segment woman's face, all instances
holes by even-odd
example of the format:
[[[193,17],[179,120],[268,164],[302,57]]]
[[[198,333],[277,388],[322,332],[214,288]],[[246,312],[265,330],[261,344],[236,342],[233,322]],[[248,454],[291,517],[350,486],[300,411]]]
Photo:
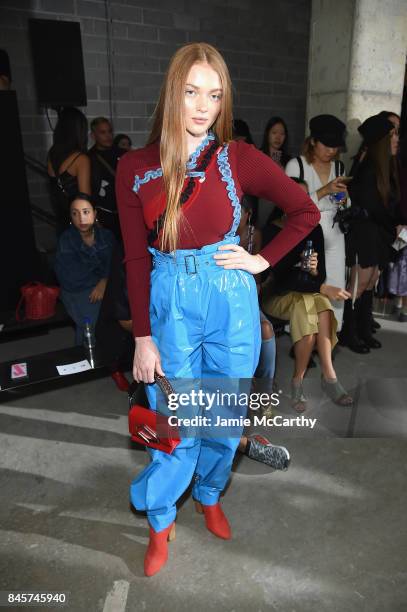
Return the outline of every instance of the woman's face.
[[[85,200],[78,199],[73,201],[71,205],[71,219],[73,224],[81,233],[85,233],[89,231],[95,222],[96,218],[96,213],[94,209],[90,203]]]
[[[184,116],[187,132],[196,137],[204,136],[216,120],[220,112],[222,96],[223,91],[219,75],[209,64],[200,62],[193,65],[190,70],[187,77],[184,93]]]
[[[280,150],[282,147],[286,139],[286,132],[284,126],[280,123],[276,123],[269,131],[268,136],[268,140],[269,150],[272,151]]]
[[[128,138],[122,138],[118,143],[118,147],[127,151],[131,150],[131,146],[130,142]]]
[[[325,145],[319,141],[311,141],[314,146],[314,158],[319,161],[327,163],[332,161],[336,156],[338,152],[339,148],[337,147],[329,147]]]
[[[388,119],[394,126],[398,131],[400,127],[400,120],[398,116],[396,115],[390,115],[389,114]]]
[[[399,139],[398,130],[395,126],[394,130],[393,128],[390,133],[391,137],[390,144],[391,154],[392,156],[396,156],[398,152],[399,144]]]

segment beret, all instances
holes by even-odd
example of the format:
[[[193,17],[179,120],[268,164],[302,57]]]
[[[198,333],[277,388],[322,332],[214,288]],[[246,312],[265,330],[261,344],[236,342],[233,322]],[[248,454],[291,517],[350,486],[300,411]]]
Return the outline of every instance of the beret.
[[[311,136],[326,146],[335,148],[345,146],[345,137],[346,125],[333,115],[323,114],[311,118],[309,125]]]
[[[386,136],[395,126],[389,121],[385,115],[378,113],[380,114],[369,117],[357,128],[362,137],[365,144],[368,145],[374,144]]]

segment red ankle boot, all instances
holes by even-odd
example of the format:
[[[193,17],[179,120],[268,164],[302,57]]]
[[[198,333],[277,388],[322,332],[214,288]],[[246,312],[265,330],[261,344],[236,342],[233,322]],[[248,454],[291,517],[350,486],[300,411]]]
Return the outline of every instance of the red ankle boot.
[[[167,562],[168,556],[168,549],[167,542],[175,540],[175,521],[166,528],[156,533],[150,526],[150,538],[144,560],[144,572],[146,576],[152,576],[160,571],[161,567]]]
[[[111,377],[114,381],[116,385],[119,390],[124,392],[128,392],[130,385],[128,381],[124,375],[121,371],[116,371],[111,374]]]
[[[200,514],[204,514],[207,529],[218,537],[226,540],[231,539],[231,529],[228,521],[222,510],[220,503],[213,505],[204,505],[197,501],[195,501],[195,505],[196,511]]]

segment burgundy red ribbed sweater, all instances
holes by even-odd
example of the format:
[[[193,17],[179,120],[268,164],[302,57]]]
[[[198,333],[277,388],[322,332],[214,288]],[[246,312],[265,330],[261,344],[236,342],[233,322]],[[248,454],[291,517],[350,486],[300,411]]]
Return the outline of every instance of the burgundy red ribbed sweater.
[[[134,337],[151,336],[149,314],[151,256],[148,250],[148,236],[163,200],[163,181],[160,168],[159,145],[153,144],[141,149],[130,152],[122,157],[118,166],[116,180],[117,201],[125,250],[128,292],[133,322]],[[287,220],[284,228],[276,238],[259,253],[273,266],[282,258],[318,224],[320,217],[318,209],[302,188],[285,175],[284,171],[266,155],[242,141],[232,141],[227,146],[227,156],[238,198],[245,194],[256,196],[273,202],[286,212]],[[227,190],[228,183],[222,175],[218,160],[221,146],[206,171],[204,183],[197,179],[193,194],[182,208],[183,221],[180,228],[178,249],[195,249],[222,240],[231,227],[233,220],[233,206]],[[197,159],[197,165],[209,146],[210,142]]]

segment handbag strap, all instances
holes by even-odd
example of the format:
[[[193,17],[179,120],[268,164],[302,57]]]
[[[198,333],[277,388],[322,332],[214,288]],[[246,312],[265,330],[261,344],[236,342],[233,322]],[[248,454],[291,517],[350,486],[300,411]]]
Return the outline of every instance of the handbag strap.
[[[304,166],[302,160],[300,156],[298,156],[297,158],[296,156],[297,163],[298,161],[300,175],[298,177],[300,181],[304,181]]]
[[[21,296],[19,300],[16,308],[15,317],[16,321],[20,322],[26,319],[25,315],[22,319],[20,313],[20,309],[25,299],[24,290],[25,289],[27,288],[36,286],[42,284],[38,281],[33,281],[26,284],[20,288],[21,294]]]
[[[165,376],[161,376],[156,373],[155,374],[154,378],[156,383],[167,399],[168,400],[169,395],[175,393],[174,389],[169,381]]]
[[[22,318],[20,314],[20,309],[22,305],[25,298],[24,294],[22,294],[20,298],[16,308],[15,317],[16,321],[20,322],[23,320],[25,320],[25,316]]]
[[[167,399],[169,395],[175,392],[171,384],[167,378],[159,375],[155,372],[155,381]],[[131,409],[133,402],[134,397],[138,389],[139,383],[133,381],[130,386],[128,394],[129,404],[129,408]]]

